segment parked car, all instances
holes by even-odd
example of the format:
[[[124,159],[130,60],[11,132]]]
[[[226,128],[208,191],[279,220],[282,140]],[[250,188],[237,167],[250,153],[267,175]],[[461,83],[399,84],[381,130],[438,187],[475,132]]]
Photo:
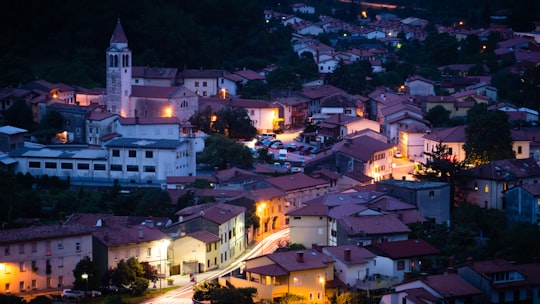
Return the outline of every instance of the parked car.
[[[297,142],[303,142],[303,137],[299,135],[297,136],[296,136],[294,140]]]
[[[69,289],[64,289],[61,295],[63,299],[68,299],[79,300],[85,297],[85,295],[84,291],[75,290]]]
[[[280,141],[275,141],[271,143],[270,148],[273,149],[280,149],[284,148],[284,144]]]
[[[394,157],[397,158],[401,158],[403,157],[400,151],[399,150],[394,152]]]
[[[295,143],[291,143],[287,145],[286,148],[288,152],[295,152],[297,149],[297,145]]]
[[[89,297],[97,297],[102,295],[103,294],[99,291],[95,290],[89,290],[91,291],[87,291],[86,294]]]

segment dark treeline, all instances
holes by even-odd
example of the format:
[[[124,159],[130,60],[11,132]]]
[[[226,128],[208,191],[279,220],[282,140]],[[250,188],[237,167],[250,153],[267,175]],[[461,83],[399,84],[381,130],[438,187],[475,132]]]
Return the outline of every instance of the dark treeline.
[[[108,1],[104,0],[82,1],[22,1],[4,1],[0,9],[0,50],[0,68],[3,72],[0,78],[0,87],[12,86],[39,78],[54,82],[61,82],[86,86],[104,86],[104,53],[118,18],[120,19],[129,41],[129,46],[133,53],[133,65],[164,66],[181,68],[221,68],[232,69],[247,66],[257,68],[276,61],[276,56],[290,51],[289,41],[267,31],[263,16],[263,2],[250,0],[217,1],[213,0],[183,1],[152,1],[130,0]]]
[[[0,71],[0,87],[13,86],[37,79],[81,85],[87,87],[104,87],[104,70],[105,52],[116,22],[120,18],[133,52],[133,64],[137,65],[215,69],[220,68],[230,70],[247,67],[255,70],[271,63],[285,65],[296,59],[290,47],[290,32],[280,29],[270,32],[263,18],[263,10],[267,8],[291,14],[290,4],[297,1],[287,0],[231,0],[227,1],[211,0],[183,1],[162,0],[70,1],[46,0],[41,1],[19,0],[15,1],[4,1],[0,6]],[[402,0],[398,1],[379,1],[400,5],[401,9],[388,11],[402,17],[416,16],[437,24],[450,25],[457,20],[463,20],[471,27],[488,26],[490,15],[505,7],[513,12],[506,24],[519,31],[533,30],[533,20],[538,20],[540,5],[533,0],[512,1],[508,0],[443,1],[435,0]],[[356,0],[349,3],[333,0],[307,0],[303,2],[316,6],[316,15],[301,17],[316,19],[319,14],[329,15],[352,23],[362,8]],[[368,8],[370,18],[382,11]]]

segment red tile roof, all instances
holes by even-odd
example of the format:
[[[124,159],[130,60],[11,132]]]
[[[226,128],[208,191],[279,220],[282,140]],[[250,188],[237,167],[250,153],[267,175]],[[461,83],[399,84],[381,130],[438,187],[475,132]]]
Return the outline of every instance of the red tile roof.
[[[186,236],[189,236],[201,241],[202,242],[207,243],[205,244],[214,243],[220,241],[220,237],[209,232],[202,230],[201,231],[197,231],[189,234]]]
[[[328,206],[322,205],[309,205],[301,207],[289,211],[284,215],[293,216],[327,216],[329,208]]]
[[[439,250],[425,241],[421,239],[410,239],[406,240],[387,242],[373,243],[367,248],[376,254],[380,256],[385,256],[395,260],[399,259],[419,257],[439,254],[441,252]]]
[[[316,187],[321,186],[329,186],[329,182],[321,178],[313,178],[303,173],[297,173],[278,177],[267,178],[265,181],[286,192],[291,191],[300,190],[300,189]]]
[[[479,295],[483,292],[460,277],[456,274],[448,274],[435,275],[427,276],[426,278],[420,279],[423,283],[430,287],[445,298],[462,297],[475,295]]]
[[[121,117],[119,122],[123,125],[145,125],[166,124],[175,124],[179,125],[180,123],[178,117]]]
[[[79,224],[67,225],[54,224],[56,225],[36,226],[24,228],[0,230],[0,244],[5,244],[21,242],[26,242],[34,240],[41,240],[45,239],[58,238],[81,235],[91,235],[94,228]]]
[[[370,136],[366,135],[342,141],[334,145],[333,151],[334,149],[336,152],[345,154],[357,159],[365,162],[370,161],[374,153],[390,149],[393,146],[385,142],[380,141]]]
[[[513,159],[493,161],[487,164],[481,165],[471,169],[467,170],[468,176],[473,177],[492,180],[510,180],[529,177],[536,177],[540,176],[540,167],[533,158],[528,158],[526,159]]]
[[[266,255],[270,259],[280,266],[285,270],[289,272],[323,268],[327,268],[327,264],[334,262],[334,259],[318,251],[311,249],[304,250],[293,251],[283,252],[278,252]],[[304,259],[299,259],[300,254]]]
[[[364,248],[354,245],[343,245],[339,246],[329,246],[323,248],[323,253],[329,252],[333,257],[343,263],[352,265],[357,264],[364,264],[368,263],[370,259],[375,259],[376,255]],[[350,259],[348,260],[345,258],[347,257],[346,250],[349,250],[350,254]]]
[[[338,223],[348,235],[356,235],[364,233],[368,235],[383,234],[388,234],[409,233],[410,229],[394,215],[366,215],[364,216],[348,216],[338,219]]]

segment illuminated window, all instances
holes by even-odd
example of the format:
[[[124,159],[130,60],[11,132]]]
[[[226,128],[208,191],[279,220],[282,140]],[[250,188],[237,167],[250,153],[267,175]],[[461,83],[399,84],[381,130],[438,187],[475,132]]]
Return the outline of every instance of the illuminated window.
[[[487,193],[489,192],[489,187],[487,183],[484,188],[484,192]]]

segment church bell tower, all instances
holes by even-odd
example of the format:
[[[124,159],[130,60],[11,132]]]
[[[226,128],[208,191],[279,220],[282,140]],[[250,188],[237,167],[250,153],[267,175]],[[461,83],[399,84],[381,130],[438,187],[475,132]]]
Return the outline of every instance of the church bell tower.
[[[130,103],[132,71],[132,55],[128,45],[128,41],[119,19],[110,40],[110,45],[106,52],[106,78],[107,100],[106,104],[108,112],[118,114],[123,117],[133,117],[134,113]]]

